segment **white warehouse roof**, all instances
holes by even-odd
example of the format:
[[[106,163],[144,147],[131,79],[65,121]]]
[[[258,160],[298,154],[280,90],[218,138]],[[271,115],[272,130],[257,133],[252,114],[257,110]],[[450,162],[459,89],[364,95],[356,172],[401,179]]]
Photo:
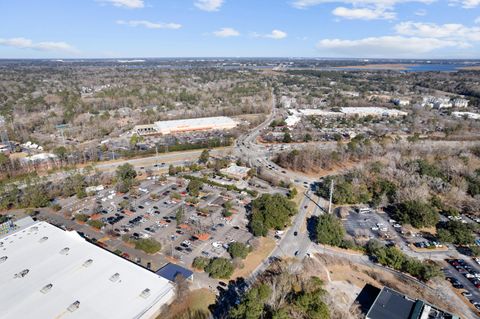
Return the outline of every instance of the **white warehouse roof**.
[[[232,118],[221,116],[223,117],[213,117],[199,118],[176,120],[155,122],[154,127],[158,133],[167,134],[182,132],[199,131],[210,130],[231,129],[237,126],[237,122],[235,122]]]
[[[64,231],[45,222],[37,222],[0,239],[0,317],[5,319],[28,318],[93,318],[97,319],[110,318],[152,318],[162,305],[169,302],[174,293],[172,284],[159,276],[96,246],[87,242],[75,232]]]

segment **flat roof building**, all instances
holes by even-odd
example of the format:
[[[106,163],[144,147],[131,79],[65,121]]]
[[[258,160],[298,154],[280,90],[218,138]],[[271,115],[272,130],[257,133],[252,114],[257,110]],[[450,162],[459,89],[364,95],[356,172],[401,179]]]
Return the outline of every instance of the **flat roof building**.
[[[0,237],[0,290],[2,294],[0,301],[0,317],[5,319],[28,318],[89,318],[102,319],[113,318],[138,319],[153,318],[157,315],[163,305],[169,303],[174,295],[173,285],[167,280],[139,266],[88,242],[74,231],[65,231],[45,222],[34,222]]]
[[[343,107],[339,110],[343,113],[348,116],[351,115],[357,115],[361,117],[366,116],[385,116],[389,117],[404,116],[408,114],[407,112],[401,111],[394,109],[390,109],[379,107]]]
[[[365,319],[422,319],[426,318],[445,319],[459,319],[459,317],[443,311],[419,299],[415,300],[394,290],[384,286],[383,288],[376,298],[373,304],[370,308]]]
[[[243,179],[247,177],[250,170],[250,168],[249,167],[239,166],[235,164],[231,164],[226,168],[220,170],[220,172],[230,177],[232,177],[238,179]]]
[[[219,116],[221,117],[215,117],[197,118],[176,120],[162,121],[155,122],[153,125],[139,125],[134,127],[134,132],[140,135],[148,135],[161,134],[165,135],[179,133],[185,133],[197,131],[222,130],[233,129],[239,124],[230,117]]]

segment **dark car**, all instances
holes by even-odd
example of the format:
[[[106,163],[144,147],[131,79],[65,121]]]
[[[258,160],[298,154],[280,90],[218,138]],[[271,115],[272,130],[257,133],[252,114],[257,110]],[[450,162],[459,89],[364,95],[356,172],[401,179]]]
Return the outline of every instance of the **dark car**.
[[[179,252],[183,251],[183,248],[178,246],[174,248],[176,249],[174,250],[181,251]]]
[[[298,232],[296,230],[293,234],[295,235],[293,236],[297,236],[298,234]]]

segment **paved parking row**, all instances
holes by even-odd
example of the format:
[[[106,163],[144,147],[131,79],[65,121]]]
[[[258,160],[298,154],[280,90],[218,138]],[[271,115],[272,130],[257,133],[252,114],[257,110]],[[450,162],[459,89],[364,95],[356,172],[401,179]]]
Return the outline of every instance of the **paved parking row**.
[[[466,301],[470,303],[480,311],[480,272],[477,267],[474,266],[470,263],[463,259],[448,259],[447,262],[448,266],[444,268],[444,272],[447,279],[452,285],[453,289],[457,289],[462,290],[462,295],[469,301]]]

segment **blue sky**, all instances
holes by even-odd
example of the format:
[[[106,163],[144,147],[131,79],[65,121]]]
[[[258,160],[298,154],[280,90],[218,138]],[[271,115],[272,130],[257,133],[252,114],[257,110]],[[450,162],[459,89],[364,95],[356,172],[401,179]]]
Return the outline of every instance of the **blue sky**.
[[[0,0],[0,58],[75,58],[162,57],[348,57],[373,58],[480,58],[480,0],[232,0]]]

